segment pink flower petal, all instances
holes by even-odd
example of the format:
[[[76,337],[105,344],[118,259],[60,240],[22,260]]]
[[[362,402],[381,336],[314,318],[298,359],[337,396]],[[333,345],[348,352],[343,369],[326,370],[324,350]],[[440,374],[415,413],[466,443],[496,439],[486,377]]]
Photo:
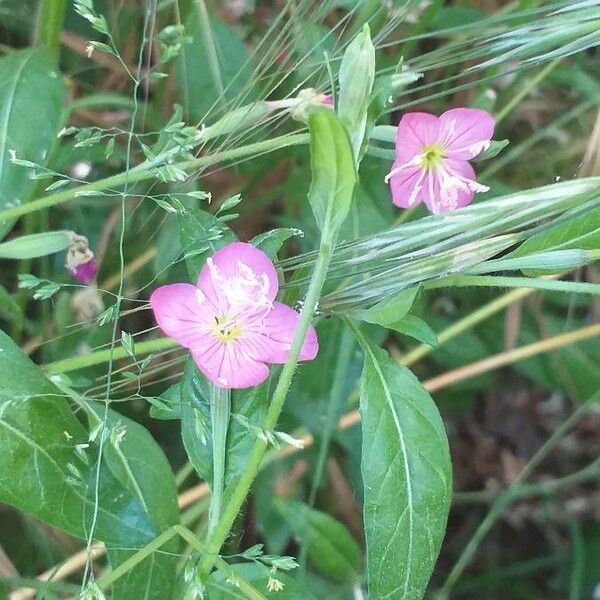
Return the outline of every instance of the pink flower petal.
[[[236,342],[228,344],[221,344],[218,350],[208,361],[203,353],[193,352],[194,361],[202,373],[213,383],[219,387],[230,389],[242,389],[256,386],[266,380],[269,375],[269,368],[263,363],[253,359],[240,350]]]
[[[421,202],[422,198],[421,189],[416,187],[423,184],[424,170],[420,167],[408,167],[391,176],[389,180],[393,204],[402,208],[409,208],[416,205]],[[397,163],[394,163],[392,170],[397,167]]]
[[[465,160],[473,158],[483,151],[493,136],[495,125],[494,117],[486,111],[480,109],[464,108],[458,108],[447,111],[440,116],[440,140],[446,149],[446,156],[458,160]]]
[[[214,314],[205,297],[195,286],[184,283],[161,286],[152,293],[150,299],[150,304],[159,327],[166,335],[174,339],[184,347],[192,347],[206,337],[210,320]]]
[[[300,319],[300,314],[283,303],[278,302],[274,302],[272,311],[266,316],[265,323],[264,335],[269,341],[270,355],[264,360],[267,362],[280,364],[285,363],[289,354],[289,350]],[[300,354],[299,361],[313,360],[316,356],[319,350],[317,335],[314,327],[310,326],[305,338]]]
[[[209,298],[212,303],[225,311],[235,289],[245,290],[249,298],[264,295],[270,302],[276,297],[278,290],[278,282],[276,270],[271,260],[265,253],[248,243],[234,242],[217,251],[206,263],[199,274],[197,285]]]
[[[466,206],[472,201],[475,192],[469,188],[467,181],[475,182],[475,173],[469,162],[450,159],[444,159],[443,165],[429,173],[423,187],[423,200],[432,213],[437,214],[448,212]]]
[[[396,153],[397,161],[402,164],[412,157],[422,152],[424,145],[439,143],[440,131],[440,125],[438,117],[429,113],[417,112],[405,113],[399,123],[397,128],[396,141]]]

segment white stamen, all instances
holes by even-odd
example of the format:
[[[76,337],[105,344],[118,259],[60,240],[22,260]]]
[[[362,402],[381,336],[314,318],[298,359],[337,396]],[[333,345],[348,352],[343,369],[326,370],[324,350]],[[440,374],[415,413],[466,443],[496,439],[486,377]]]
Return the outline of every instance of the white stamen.
[[[420,193],[422,189],[422,184],[423,180],[427,174],[427,170],[423,169],[420,173],[408,199],[408,205],[411,206],[416,203],[417,197]]]
[[[390,178],[394,176],[403,170],[410,167],[414,166],[418,166],[422,164],[422,154],[417,154],[409,161],[399,166],[394,168],[385,176],[384,181],[386,184],[389,182]]]

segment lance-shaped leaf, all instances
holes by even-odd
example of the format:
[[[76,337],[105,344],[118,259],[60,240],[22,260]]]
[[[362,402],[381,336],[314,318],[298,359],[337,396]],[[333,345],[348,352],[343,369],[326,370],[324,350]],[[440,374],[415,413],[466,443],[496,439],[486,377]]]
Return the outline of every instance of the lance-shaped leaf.
[[[318,225],[322,232],[327,227],[329,233],[333,238],[346,218],[350,209],[356,177],[352,148],[346,129],[330,109],[320,108],[311,111],[308,121],[310,134],[312,182],[309,194],[309,200]]]
[[[275,502],[275,506],[292,528],[296,537],[306,544],[309,557],[319,570],[334,580],[343,583],[358,583],[362,577],[362,560],[360,547],[345,526],[329,515],[314,509],[300,502],[281,499]]]
[[[40,49],[16,51],[0,59],[0,210],[18,206],[28,200],[37,183],[30,177],[31,169],[21,165],[13,164],[12,159],[32,162],[44,166],[55,142],[60,125],[63,95],[63,86],[61,76],[47,56]],[[13,222],[0,222],[0,240],[11,229]]]
[[[0,395],[0,500],[83,539],[90,535],[105,542],[113,565],[119,564],[137,548],[141,548],[178,520],[174,478],[166,458],[146,430],[139,425],[111,410],[107,412],[104,426],[105,407],[89,403],[85,405],[95,435],[91,435],[75,415],[63,390],[49,381],[8,336],[0,332],[0,381],[4,382]],[[127,587],[120,581],[112,588],[115,600],[132,597],[153,600],[169,600],[175,577],[176,560],[169,554],[154,554],[127,573]],[[164,549],[175,553],[179,547],[174,542]],[[98,468],[100,440],[103,440],[103,454]]]
[[[374,346],[356,330],[357,336],[365,352],[365,361],[361,384],[360,406],[362,418],[363,440],[361,465],[364,484],[364,516],[366,536],[369,596],[371,600],[395,599],[418,600],[423,596],[434,566],[444,534],[451,497],[451,466],[445,429],[436,406],[415,376],[406,368],[393,361],[386,352]]]

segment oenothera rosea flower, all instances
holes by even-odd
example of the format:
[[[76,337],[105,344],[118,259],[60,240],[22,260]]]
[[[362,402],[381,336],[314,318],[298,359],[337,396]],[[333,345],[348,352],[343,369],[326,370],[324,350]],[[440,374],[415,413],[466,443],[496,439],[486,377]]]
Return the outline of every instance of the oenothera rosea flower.
[[[482,109],[458,108],[446,111],[439,117],[427,113],[417,112],[404,114],[398,126],[395,145],[396,159],[390,172],[385,179],[390,185],[393,203],[398,207],[409,208],[423,201],[432,213],[443,213],[468,205],[473,199],[475,192],[486,192],[489,188],[476,182],[474,170],[469,161],[489,147],[495,124],[493,117]]]
[[[158,324],[164,333],[189,349],[198,368],[215,385],[222,388],[248,388],[262,383],[269,375],[268,363],[285,363],[299,322],[299,313],[275,299],[278,291],[278,280],[274,265],[266,254],[249,243],[235,242],[224,247],[211,256],[201,270],[196,285],[181,283],[162,286],[152,293],[150,303]],[[316,332],[311,325],[304,341],[298,360],[302,361],[315,359],[318,349]]]

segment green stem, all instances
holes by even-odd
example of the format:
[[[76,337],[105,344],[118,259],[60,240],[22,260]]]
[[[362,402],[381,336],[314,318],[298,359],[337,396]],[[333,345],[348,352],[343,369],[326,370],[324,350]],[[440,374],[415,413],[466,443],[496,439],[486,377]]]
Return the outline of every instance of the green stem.
[[[190,546],[199,552],[204,552],[205,548],[192,531],[182,525],[178,524],[172,526],[148,544],[115,568],[98,579],[97,586],[102,590],[106,589],[153,553],[157,551],[165,544],[177,535],[184,539]],[[224,572],[227,577],[235,581],[238,588],[251,600],[267,600],[262,594],[247,582],[239,577],[229,564],[219,557],[215,557],[215,563],[218,569]]]
[[[281,413],[286,396],[291,384],[305,337],[311,323],[324,283],[333,252],[333,246],[329,229],[325,227],[323,233],[318,257],[305,299],[298,326],[292,343],[287,361],[283,367],[262,427],[266,432],[274,429]],[[206,578],[212,570],[219,552],[242,506],[258,472],[261,461],[267,449],[267,443],[261,439],[257,439],[248,458],[246,469],[229,496],[229,500],[214,532],[208,539],[206,545],[206,554],[199,566],[201,577]]]
[[[25,204],[0,211],[0,223],[40,210],[62,204],[78,198],[92,195],[97,192],[112,188],[118,188],[124,185],[154,179],[157,171],[162,165],[141,165],[136,168],[98,181],[34,200]],[[268,140],[246,145],[205,156],[192,160],[173,164],[172,166],[187,172],[207,167],[218,163],[275,151],[291,146],[304,144],[308,142],[309,138],[308,134],[289,134]]]
[[[37,24],[35,38],[35,42],[36,46],[45,48],[47,52],[55,63],[58,63],[60,48],[60,34],[63,27],[68,4],[67,0],[41,0],[37,17]]]
[[[467,275],[455,275],[425,284],[426,289],[456,286],[499,287],[528,288],[571,293],[596,294],[600,294],[600,284],[593,284],[584,282],[560,281],[522,277],[489,276]]]
[[[112,352],[110,347],[87,355],[77,356],[49,363],[43,366],[45,373],[50,374],[64,373],[108,362],[112,356],[113,360],[125,358],[129,356],[128,352],[122,347],[117,347]],[[165,350],[177,346],[176,342],[170,338],[163,337],[143,342],[136,343],[135,351],[138,358],[156,351]]]
[[[230,390],[211,385],[211,413],[212,435],[213,469],[211,496],[209,511],[207,536],[211,536],[216,528],[220,517],[225,475],[226,440],[231,410],[231,395]]]
[[[509,305],[533,293],[533,288],[522,288],[505,294],[480,308],[442,331],[438,336],[438,344],[436,348],[453,338],[468,330]],[[49,374],[64,373],[108,362],[111,352],[107,349],[97,351],[84,356],[77,356],[49,363],[43,366],[44,371]],[[136,356],[140,357],[158,351],[169,349],[178,345],[167,336],[136,343]],[[402,365],[410,366],[436,349],[426,344],[421,344],[401,358]],[[115,353],[117,359],[126,358],[129,354],[122,348],[116,348]]]

